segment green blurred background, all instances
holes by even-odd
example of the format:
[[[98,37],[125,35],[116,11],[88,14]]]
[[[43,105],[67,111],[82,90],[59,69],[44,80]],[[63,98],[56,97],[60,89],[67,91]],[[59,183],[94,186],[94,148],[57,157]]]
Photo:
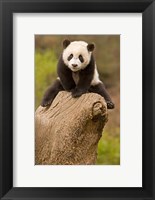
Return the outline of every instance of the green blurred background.
[[[100,78],[104,83],[115,104],[115,110],[109,110],[109,119],[104,129],[102,138],[100,140],[98,147],[98,155],[96,164],[101,165],[120,165],[120,36],[118,35],[56,35],[35,35],[35,105],[36,109],[39,106],[44,93],[48,86],[54,81],[57,76],[56,69],[58,59],[63,49],[62,46],[62,42],[64,39],[68,39],[72,41],[76,40],[85,41],[88,43],[95,43],[96,47],[94,53],[96,60],[97,65],[100,76]]]

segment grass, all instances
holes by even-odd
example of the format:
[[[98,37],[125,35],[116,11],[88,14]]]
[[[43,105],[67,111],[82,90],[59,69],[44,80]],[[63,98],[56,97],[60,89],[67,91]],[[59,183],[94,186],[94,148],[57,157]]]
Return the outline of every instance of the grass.
[[[97,163],[95,164],[102,165],[100,164],[109,165],[119,165],[120,163],[120,138],[119,134],[114,135],[116,136],[110,135],[107,131],[105,132],[104,132],[102,137],[99,142],[98,147],[98,152]]]
[[[56,78],[56,71],[57,59],[54,52],[51,50],[47,50],[45,51],[36,51],[35,56],[35,106],[36,108],[39,106],[43,95],[48,86],[51,85],[52,81]]]

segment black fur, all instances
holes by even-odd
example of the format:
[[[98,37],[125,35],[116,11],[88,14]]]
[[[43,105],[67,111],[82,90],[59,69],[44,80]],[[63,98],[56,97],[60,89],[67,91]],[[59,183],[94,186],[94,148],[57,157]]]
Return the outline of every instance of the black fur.
[[[67,39],[63,41],[63,47],[66,48],[70,43],[71,42]]]
[[[82,64],[84,61],[84,59],[82,55],[79,55],[79,59],[81,62]]]
[[[87,47],[88,51],[92,51],[91,52],[94,50],[95,46],[94,44],[88,44]]]
[[[53,83],[55,84],[51,85],[45,93],[45,94],[41,103],[41,106],[45,107],[51,104],[58,92],[63,90],[70,91],[71,91],[73,97],[75,98],[80,96],[85,93],[90,92],[98,93],[99,94],[104,97],[105,100],[107,104],[107,108],[109,109],[113,109],[114,107],[114,105],[109,95],[106,90],[104,85],[102,82],[96,85],[92,86],[91,87],[91,82],[93,78],[95,67],[95,63],[93,55],[92,54],[91,59],[89,63],[84,69],[79,71],[79,80],[77,84],[76,85],[72,76],[72,72],[65,64],[62,58],[62,55],[61,55],[58,62],[57,69],[58,76],[60,79],[59,81],[58,79]],[[64,45],[64,46],[68,44],[70,42],[66,42]],[[93,48],[92,46],[89,48]]]
[[[69,91],[74,88],[75,88],[76,84],[75,83],[72,76],[72,71],[67,67],[63,61],[62,56],[63,55],[61,55],[58,62],[57,69],[57,73],[60,79],[62,85],[65,90]]]
[[[67,59],[69,61],[72,59],[73,55],[72,53]]]
[[[43,107],[45,107],[51,104],[54,99],[58,93],[59,91],[63,91],[64,89],[61,84],[60,81],[61,80],[56,79],[58,80],[55,80],[54,84],[49,87],[45,93],[41,103],[42,108]]]
[[[114,104],[111,99],[108,93],[107,92],[105,87],[103,83],[102,82],[98,84],[93,86],[90,86],[89,91],[90,92],[96,93],[99,94],[104,97],[105,100],[107,104],[107,108],[109,109],[113,109],[114,108]]]
[[[78,97],[87,92],[90,87],[91,81],[92,81],[95,68],[95,65],[94,58],[92,55],[91,58],[90,62],[87,67],[80,71],[79,72],[79,81],[74,89],[72,89],[72,96],[74,97]]]

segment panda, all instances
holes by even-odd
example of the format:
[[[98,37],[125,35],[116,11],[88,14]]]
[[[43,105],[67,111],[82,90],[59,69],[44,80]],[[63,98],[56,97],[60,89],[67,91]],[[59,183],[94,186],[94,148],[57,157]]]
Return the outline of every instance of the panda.
[[[93,44],[89,44],[83,41],[75,41],[71,42],[67,39],[63,41],[63,51],[59,59],[57,66],[57,72],[58,76],[53,85],[50,86],[45,93],[42,100],[41,105],[43,107],[49,106],[52,102],[60,90],[61,91],[65,90],[71,92],[73,98],[75,98],[79,97],[83,94],[89,92],[97,93],[98,94],[102,96],[105,100],[107,104],[107,108],[109,109],[113,109],[114,108],[114,104],[105,88],[103,82],[99,79],[99,75],[97,69],[96,63],[93,55],[93,51],[95,47],[95,45]]]

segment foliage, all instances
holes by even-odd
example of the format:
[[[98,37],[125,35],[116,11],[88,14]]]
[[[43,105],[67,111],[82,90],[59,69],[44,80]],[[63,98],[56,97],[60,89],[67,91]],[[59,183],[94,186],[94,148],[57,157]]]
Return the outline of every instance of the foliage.
[[[97,164],[112,165],[119,165],[120,163],[120,138],[118,134],[117,134],[114,136],[110,135],[110,133],[108,132],[104,132],[102,137],[99,142],[98,147],[98,153],[97,160]]]
[[[45,50],[47,51],[36,51],[35,56],[35,103],[36,109],[40,104],[41,100],[45,91],[52,82],[53,80],[56,76],[56,70],[57,60],[54,51],[50,50]]]

